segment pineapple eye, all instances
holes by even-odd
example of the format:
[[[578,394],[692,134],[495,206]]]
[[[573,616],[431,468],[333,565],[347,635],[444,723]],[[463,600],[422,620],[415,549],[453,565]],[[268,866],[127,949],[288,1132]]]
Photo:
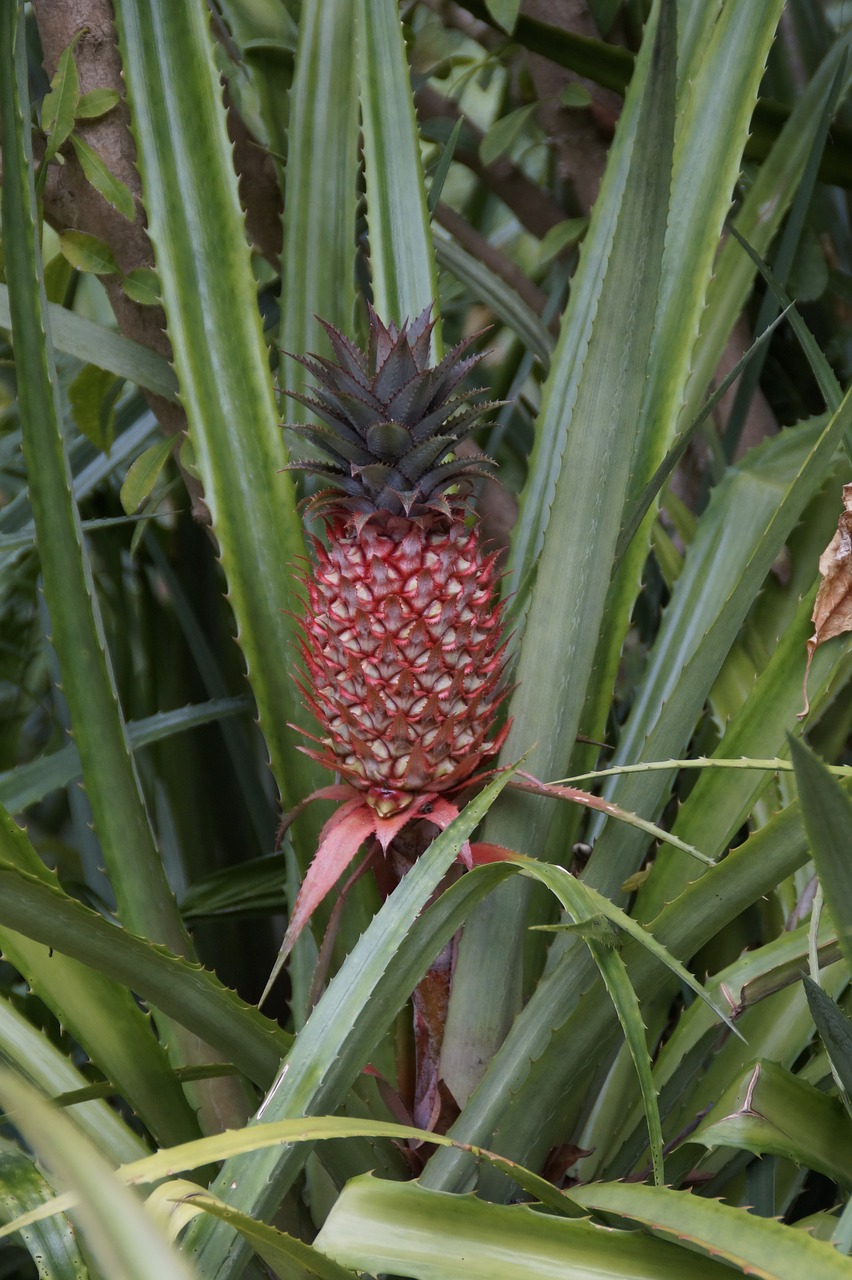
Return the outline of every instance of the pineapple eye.
[[[395,761],[392,771],[393,775],[398,779],[402,779],[404,775],[410,760],[410,754],[404,754]]]

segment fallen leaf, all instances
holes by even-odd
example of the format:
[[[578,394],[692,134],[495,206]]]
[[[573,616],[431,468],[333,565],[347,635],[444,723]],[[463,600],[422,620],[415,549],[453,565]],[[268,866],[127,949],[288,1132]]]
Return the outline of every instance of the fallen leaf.
[[[807,681],[814,653],[819,646],[829,640],[852,630],[852,483],[843,486],[844,511],[839,518],[837,531],[819,561],[819,570],[823,579],[816,598],[813,614],[814,634],[807,642],[808,654],[803,687],[805,705],[798,718],[803,719],[808,713]]]

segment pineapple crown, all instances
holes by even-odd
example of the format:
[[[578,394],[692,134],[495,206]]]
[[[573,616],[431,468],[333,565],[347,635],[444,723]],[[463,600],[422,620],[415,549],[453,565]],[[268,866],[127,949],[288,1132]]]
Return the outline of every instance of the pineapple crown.
[[[457,390],[468,372],[478,364],[484,353],[465,354],[479,334],[461,341],[437,366],[430,365],[430,340],[434,323],[429,306],[411,323],[385,325],[370,306],[368,350],[364,352],[331,325],[323,321],[337,362],[318,356],[294,356],[317,380],[313,396],[287,391],[288,396],[309,408],[321,423],[291,424],[289,429],[318,447],[329,459],[293,461],[288,469],[313,473],[331,485],[311,499],[311,509],[332,505],[367,517],[379,511],[414,517],[431,510],[451,514],[446,488],[475,475],[495,475],[496,466],[486,454],[448,458],[480,422],[483,414],[499,406],[501,401],[472,403],[482,389]]]

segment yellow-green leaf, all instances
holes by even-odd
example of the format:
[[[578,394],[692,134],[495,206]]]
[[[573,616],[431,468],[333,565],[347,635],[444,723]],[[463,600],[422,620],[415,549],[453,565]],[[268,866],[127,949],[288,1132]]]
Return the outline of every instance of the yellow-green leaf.
[[[60,249],[62,254],[72,266],[81,271],[98,275],[116,274],[120,270],[110,247],[104,241],[93,235],[80,231],[70,230],[62,233],[60,237]]]
[[[563,91],[560,96],[560,103],[564,106],[570,108],[584,108],[589,106],[592,100],[591,96],[587,89],[582,85],[578,83],[570,83]]]
[[[509,36],[513,33],[521,6],[519,0],[486,0],[486,8],[493,19]]]
[[[78,159],[88,181],[103,197],[111,205],[125,218],[132,222],[135,216],[135,205],[133,196],[129,188],[109,170],[102,159],[89,145],[76,135],[72,133],[71,141]]]
[[[133,270],[127,274],[122,282],[122,290],[131,299],[141,305],[150,306],[160,305],[160,286],[156,271],[152,268],[141,267]]]
[[[74,379],[69,388],[69,398],[75,423],[79,429],[97,449],[108,453],[115,435],[115,403],[123,382],[108,371],[87,364]]]
[[[143,502],[149,498],[164,466],[172,451],[173,440],[167,439],[159,442],[143,452],[130,467],[120,492],[120,498],[123,508],[127,514],[134,514]]]
[[[588,219],[580,217],[566,220],[555,225],[547,232],[541,242],[539,250],[539,265],[544,266],[566,248],[578,242],[584,234],[588,226]]]
[[[56,71],[51,82],[51,89],[43,100],[41,116],[42,127],[48,138],[44,160],[45,164],[53,159],[58,150],[72,133],[79,96],[79,78],[73,54],[74,47],[81,33],[78,33],[60,56]]]
[[[480,145],[480,159],[484,165],[490,165],[510,149],[536,110],[538,104],[532,103],[517,109],[496,121],[486,133]]]
[[[78,99],[75,113],[76,119],[96,119],[106,114],[114,108],[120,100],[119,92],[111,88],[97,88],[83,95]]]

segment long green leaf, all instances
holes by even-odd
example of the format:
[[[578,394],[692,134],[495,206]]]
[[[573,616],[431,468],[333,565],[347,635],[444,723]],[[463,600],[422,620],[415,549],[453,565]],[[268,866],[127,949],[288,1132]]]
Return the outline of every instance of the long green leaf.
[[[823,106],[840,64],[852,42],[848,33],[835,43],[805,90],[796,97],[795,104],[769,155],[760,168],[738,212],[735,225],[756,251],[764,256],[797,190],[819,128]],[[708,295],[707,310],[702,319],[702,341],[698,346],[680,421],[685,425],[696,416],[735,319],[741,311],[755,275],[754,265],[734,239],[729,239],[721,249]],[[841,101],[850,82],[849,64],[840,96]]]
[[[116,1173],[128,1185],[144,1185],[158,1182],[177,1173],[195,1170],[207,1164],[286,1144],[326,1142],[378,1136],[404,1140],[431,1141],[446,1148],[455,1145],[450,1138],[421,1129],[412,1124],[331,1116],[321,1116],[258,1123],[161,1150],[122,1166]],[[528,1194],[561,1216],[582,1216],[569,1198],[540,1177],[491,1152],[478,1148],[466,1148],[476,1156],[500,1169]],[[77,1200],[73,1193],[62,1194],[21,1215],[0,1232],[0,1238],[34,1221],[43,1221],[53,1213],[63,1212]]]
[[[774,1062],[760,1061],[755,1063],[721,1096],[689,1140],[709,1147],[730,1146],[760,1154],[780,1155],[818,1171],[848,1187],[852,1186],[852,1123],[839,1099],[827,1095]],[[847,1261],[847,1265],[852,1275],[852,1262]]]
[[[318,317],[353,337],[355,290],[355,234],[358,157],[358,101],[356,68],[353,52],[356,13],[350,0],[325,0],[305,8],[300,25],[295,74],[291,93],[282,279],[280,345],[284,353],[320,352],[328,355],[327,338]],[[305,392],[307,370],[286,355],[282,359],[282,385],[291,391]],[[296,402],[287,401],[285,415],[289,420],[304,421],[308,410]]]
[[[767,573],[806,505],[823,484],[837,446],[852,419],[852,392],[847,394],[838,410],[814,439],[813,428],[800,427],[752,451],[747,460],[718,486],[703,518],[654,645],[645,675],[612,759],[613,764],[638,762],[643,754],[653,759],[683,753],[712,684]],[[609,897],[638,867],[642,848],[638,831],[617,840],[609,823],[597,840],[587,876]],[[672,781],[664,773],[653,773],[616,779],[605,789],[606,797],[621,806],[650,815],[659,813]],[[593,820],[589,831],[596,837],[600,828]]]
[[[158,1184],[149,1197],[166,1203],[202,1193],[206,1202],[204,1207],[224,1210],[213,1215],[228,1221],[250,1240],[259,1238],[273,1245],[280,1242],[274,1229],[236,1212],[214,1197],[206,1195],[202,1186],[173,1178],[175,1172],[198,1169],[209,1161],[289,1142],[348,1141],[368,1135],[402,1139],[428,1139],[431,1135],[414,1127],[383,1122],[361,1122],[334,1117],[308,1121],[292,1121],[269,1125],[245,1126],[190,1143],[162,1149],[155,1154],[153,1161],[142,1159],[119,1167],[115,1172],[121,1182],[128,1185]],[[0,1240],[67,1211],[79,1202],[79,1195],[71,1190],[40,1200],[34,1207],[10,1217],[5,1226],[0,1225]],[[518,1184],[532,1195],[541,1190],[551,1208],[571,1216],[582,1216],[570,1201],[537,1176],[487,1152],[476,1152],[480,1158],[490,1160],[516,1178]],[[293,1258],[299,1258],[299,1244],[283,1236]],[[185,1217],[184,1225],[197,1215],[191,1211]]]
[[[18,1070],[44,1093],[53,1096],[86,1088],[89,1083],[79,1070],[43,1032],[35,1027],[5,998],[0,1003],[0,1058]],[[115,1164],[141,1158],[146,1152],[145,1143],[103,1099],[93,1099],[78,1104],[75,1109],[75,1121],[96,1143],[103,1154]]]
[[[416,316],[437,299],[437,280],[413,99],[398,5],[394,0],[357,0],[357,41],[367,207],[374,306],[383,320],[401,323]],[[439,319],[433,331],[433,354],[438,359],[442,353]]]
[[[59,425],[61,415],[57,397],[51,345],[44,328],[44,308],[29,161],[22,121],[28,107],[22,102],[13,59],[16,46],[15,6],[5,5],[0,45],[4,170],[3,195],[3,229],[16,355],[27,366],[28,376],[20,385],[23,439],[45,589],[58,657],[94,816],[122,916],[127,923],[180,951],[189,947],[163,873],[129,745],[103,637],[103,630],[76,509],[71,498],[67,460]]]
[[[259,1111],[256,1119],[268,1121],[332,1110],[338,1106],[385,1030],[437,953],[458,928],[458,917],[444,910],[422,921],[423,934],[417,939],[417,919],[466,840],[510,778],[504,771],[473,799],[408,872],[370,924],[322,996],[299,1035],[271,1091]],[[286,1149],[227,1161],[212,1190],[240,1210],[263,1217],[280,1199],[305,1161],[306,1152]],[[186,1245],[194,1251],[203,1277],[236,1276],[245,1260],[245,1250],[234,1244],[232,1230],[204,1221],[191,1227]]]
[[[587,938],[589,949],[615,1007],[638,1075],[649,1132],[655,1182],[663,1184],[663,1146],[660,1119],[643,1024],[636,996],[621,958],[613,949]],[[720,1019],[733,1029],[731,1021],[682,965],[676,960],[648,933],[601,895],[580,882],[562,868],[523,859],[517,864],[522,873],[545,884],[559,899],[562,906],[578,924],[599,919],[607,920],[653,954],[713,1009]]]
[[[57,304],[48,302],[46,312],[53,343],[58,350],[129,380],[170,400],[177,399],[177,380],[172,369],[163,357],[131,339],[125,337],[84,316],[76,314]],[[12,328],[8,286],[0,283],[0,328]]]
[[[671,208],[663,265],[657,323],[653,337],[636,447],[631,467],[630,500],[635,513],[627,513],[618,545],[625,547],[632,517],[636,533],[640,488],[650,482],[668,447],[687,383],[718,250],[719,239],[735,185],[765,62],[783,6],[775,0],[758,7],[739,4],[725,4],[714,22],[712,4],[699,7],[705,25],[699,59],[693,67],[679,65],[679,103],[682,107],[674,155]],[[585,731],[594,738],[602,735],[615,677],[649,545],[651,524],[649,519],[621,562],[609,594],[607,621],[596,654],[596,677]],[[681,5],[679,26],[687,19]]]
[[[94,972],[70,956],[53,952],[49,926],[38,941],[30,939],[13,908],[2,922],[0,941],[5,957],[17,970],[124,1096],[159,1142],[178,1142],[196,1134],[197,1125],[146,1015],[140,1010],[130,992],[112,980],[110,972]],[[0,812],[0,861],[7,869],[14,868],[36,881],[47,891],[59,893],[54,875],[44,866],[24,833],[5,811]],[[98,921],[117,937],[120,931],[102,921]]]
[[[579,1106],[580,1089],[592,1064],[609,1061],[617,1042],[618,1022],[610,1002],[594,991],[594,965],[580,945],[545,975],[491,1062],[451,1134],[459,1139],[494,1147],[496,1132],[500,1133],[500,1149],[513,1158],[532,1164],[552,1131],[555,1097]],[[668,905],[654,922],[654,937],[673,955],[685,962],[726,924],[806,862],[809,856],[800,809],[796,803],[786,809],[721,862],[691,883],[677,902]],[[427,1185],[446,1190],[471,1186],[470,1164],[458,1153],[442,1151],[431,1158],[422,1179]],[[659,989],[664,969],[631,941],[624,944],[634,988],[643,1002]]]
[[[86,1266],[67,1218],[54,1217],[25,1228],[20,1231],[21,1242],[26,1246],[38,1270],[39,1280],[87,1280]],[[0,1222],[7,1222],[52,1198],[52,1190],[29,1156],[11,1143],[0,1140]]]
[[[19,812],[42,799],[52,791],[67,786],[79,777],[81,768],[79,754],[74,743],[68,743],[57,751],[31,762],[0,773],[0,803],[13,812]],[[196,706],[188,706],[175,711],[157,713],[139,722],[129,721],[126,726],[129,740],[134,749],[166,739],[172,735],[243,713],[250,709],[250,703],[245,697],[219,699]]]
[[[583,1221],[570,1221],[540,1214],[525,1206],[497,1206],[471,1197],[450,1196],[425,1189],[416,1183],[388,1183],[368,1176],[351,1181],[336,1203],[317,1239],[317,1247],[344,1264],[368,1271],[396,1273],[422,1280],[521,1280],[532,1275],[553,1280],[583,1280],[592,1275],[605,1280],[680,1280],[686,1271],[700,1280],[721,1280],[729,1271],[720,1263],[637,1232],[611,1231]]]
[[[625,1183],[600,1183],[576,1189],[576,1199],[591,1210],[610,1213],[635,1222],[667,1238],[673,1237],[719,1256],[747,1273],[768,1280],[799,1280],[806,1275],[818,1275],[825,1280],[847,1280],[852,1273],[852,1264],[834,1250],[805,1231],[794,1230],[770,1218],[760,1217],[719,1201],[684,1192]]]
[[[176,1021],[208,1041],[258,1085],[267,1086],[290,1045],[290,1038],[254,1008],[245,1004],[206,971],[112,925],[52,885],[0,861],[0,923],[104,973],[151,1002]]]
[[[694,1002],[684,1013],[657,1056],[654,1066],[654,1081],[660,1095],[661,1115],[669,1121],[669,1133],[677,1134],[679,1124],[699,1110],[712,1086],[704,1088],[701,1077],[715,1072],[715,1063],[709,1060],[720,1045],[718,1018],[707,1003]],[[747,953],[708,982],[708,993],[729,1008],[734,1018],[739,1018],[743,1010],[800,980],[808,965],[809,928],[801,927]],[[624,1177],[636,1169],[647,1148],[644,1109],[633,1101],[621,1104],[630,1106],[630,1114],[618,1127],[602,1136],[599,1170],[605,1168],[607,1177]],[[801,1001],[786,1004],[783,1013],[776,1002],[769,1019],[784,1027],[785,1045],[775,1045],[785,1059],[809,1041],[811,1034]],[[827,965],[837,959],[837,947],[829,929],[820,930],[819,958]],[[742,1027],[752,1053],[755,1036],[767,1028],[746,1020]],[[701,1100],[696,1095],[696,1084],[701,1087]]]
[[[852,872],[849,855],[849,841],[852,828],[852,803],[811,750],[803,743],[791,737],[789,741],[805,824],[813,856],[842,951],[852,973]]]
[[[290,476],[279,474],[287,460],[277,416],[251,265],[206,6],[198,0],[176,6],[164,0],[122,0],[116,6],[116,17],[150,236],[153,243],[181,395],[228,586],[231,603],[275,777],[287,808],[315,788],[317,768],[297,751],[286,725],[301,718],[298,695],[288,668],[294,652],[291,567],[304,547]]]
[[[521,515],[514,537],[508,588],[516,593],[520,609],[529,603],[510,711],[514,718],[504,760],[530,749],[533,772],[544,777],[566,772],[578,730],[597,642],[629,478],[658,291],[670,189],[675,105],[675,10],[667,0],[653,8],[589,230],[545,388]],[[445,1044],[445,1077],[454,1096],[462,1103],[517,1012],[522,974],[517,955],[526,895],[497,895],[469,926],[461,943]],[[514,798],[486,826],[486,839],[541,856],[553,810],[543,798]],[[495,937],[501,948],[500,1000],[495,999]],[[528,579],[535,574],[538,585],[530,597]]]
[[[193,1272],[188,1264],[169,1243],[129,1189],[124,1186],[92,1142],[57,1108],[48,1103],[34,1088],[4,1069],[0,1074],[0,1098],[7,1113],[12,1112],[15,1125],[53,1174],[76,1190],[80,1198],[71,1214],[83,1234],[88,1250],[95,1259],[102,1274],[127,1280],[192,1280]]]

